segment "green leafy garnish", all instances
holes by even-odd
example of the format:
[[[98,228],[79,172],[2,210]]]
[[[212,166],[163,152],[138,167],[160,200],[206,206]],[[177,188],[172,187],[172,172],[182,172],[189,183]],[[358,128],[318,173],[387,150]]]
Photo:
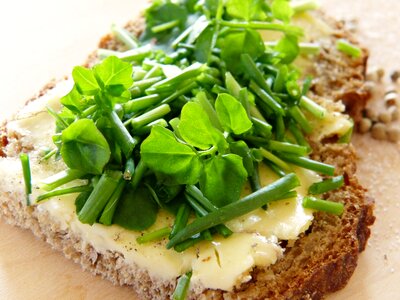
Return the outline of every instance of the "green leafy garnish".
[[[65,163],[69,168],[83,171],[84,172],[92,174],[102,174],[104,167],[108,163],[111,154],[109,146],[106,139],[98,129],[92,120],[88,119],[82,119],[73,123],[66,129],[62,133],[62,141],[61,154]]]
[[[126,52],[103,49],[99,51],[99,63],[90,68],[76,66],[72,73],[74,88],[61,99],[63,109],[58,112],[48,107],[49,113],[56,119],[57,130],[53,138],[56,147],[51,152],[54,157],[61,156],[68,169],[43,181],[41,186],[46,192],[38,197],[39,201],[70,193],[79,193],[75,203],[79,221],[89,224],[100,223],[106,226],[116,224],[130,230],[143,231],[154,225],[160,210],[166,210],[176,216],[167,227],[144,234],[136,242],[141,243],[169,238],[168,247],[183,251],[201,241],[211,241],[215,232],[226,238],[233,233],[224,223],[274,201],[296,196],[293,190],[299,183],[293,172],[294,165],[332,176],[335,167],[308,158],[312,150],[307,140],[316,122],[310,122],[309,118],[323,120],[327,111],[306,95],[311,85],[311,78],[301,83],[301,73],[292,63],[300,53],[316,53],[320,46],[314,44],[298,44],[304,31],[291,23],[291,16],[314,6],[311,0],[298,5],[285,0],[264,1],[260,0],[226,0],[183,1],[155,0],[146,11],[146,27],[139,39],[134,38],[127,30],[112,26],[113,35],[125,46]],[[262,186],[259,171],[261,164],[271,169],[281,178],[268,186]],[[260,31],[279,31],[279,39],[264,44]],[[177,298],[183,297],[190,276],[184,277],[185,285],[176,292]],[[241,195],[248,181],[254,193],[241,199]],[[310,193],[326,189],[326,182],[310,187]],[[88,181],[74,186],[75,179]],[[337,182],[331,182],[329,189],[338,187]],[[28,165],[23,160],[25,171]]]

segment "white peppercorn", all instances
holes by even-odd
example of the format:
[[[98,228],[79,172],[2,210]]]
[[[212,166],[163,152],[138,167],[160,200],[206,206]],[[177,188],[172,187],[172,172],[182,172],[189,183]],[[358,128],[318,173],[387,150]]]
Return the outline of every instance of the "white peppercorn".
[[[387,138],[386,125],[381,123],[377,123],[373,125],[371,131],[371,135],[374,139],[381,140],[386,140]]]
[[[366,133],[371,129],[372,125],[372,121],[368,118],[362,118],[362,119],[359,124],[359,126],[358,128],[360,133]]]

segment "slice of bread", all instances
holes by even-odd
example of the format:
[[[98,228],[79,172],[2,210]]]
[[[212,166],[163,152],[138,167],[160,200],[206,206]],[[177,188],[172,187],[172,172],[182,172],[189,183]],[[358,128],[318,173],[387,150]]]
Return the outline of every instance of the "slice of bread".
[[[203,298],[212,299],[321,299],[327,294],[344,287],[356,267],[359,253],[365,249],[366,242],[370,234],[369,226],[373,224],[373,201],[366,196],[366,191],[358,182],[355,176],[356,166],[356,153],[351,145],[333,143],[328,139],[322,142],[312,140],[313,158],[336,166],[336,173],[344,175],[345,184],[341,189],[324,195],[331,200],[345,202],[345,211],[341,217],[331,215],[324,213],[316,213],[312,226],[293,245],[287,246],[283,258],[271,266],[263,268],[257,266],[252,272],[252,280],[238,287],[232,292],[217,290],[191,290],[188,298],[195,299]],[[34,151],[35,145],[28,145],[22,142],[24,136],[18,136],[8,131],[6,123],[0,130],[0,174],[4,177],[0,184],[0,215],[8,223],[32,230],[35,235],[49,243],[54,248],[63,252],[65,256],[80,264],[84,269],[100,275],[116,284],[131,286],[141,298],[152,299],[166,299],[170,297],[176,285],[176,281],[163,281],[154,279],[148,271],[126,261],[121,253],[111,251],[99,252],[89,243],[84,242],[80,235],[56,222],[46,211],[41,210],[39,206],[26,207],[23,179],[15,176],[7,165],[19,163],[18,154],[22,151]],[[311,88],[315,98],[329,98],[343,101],[349,112],[357,122],[368,97],[363,87],[367,56],[367,52],[363,50],[363,57],[353,60],[335,49],[336,40],[343,37],[355,42],[342,23],[333,21],[319,13],[317,18],[323,18],[330,26],[333,31],[324,45],[321,53],[314,61],[311,69],[317,79]],[[123,46],[111,35],[107,35],[100,42],[99,48],[123,50]],[[143,26],[141,19],[128,24],[126,28],[137,35]],[[39,96],[48,93],[57,83],[51,82],[40,92]],[[92,54],[85,65],[93,65],[97,60],[96,54]]]

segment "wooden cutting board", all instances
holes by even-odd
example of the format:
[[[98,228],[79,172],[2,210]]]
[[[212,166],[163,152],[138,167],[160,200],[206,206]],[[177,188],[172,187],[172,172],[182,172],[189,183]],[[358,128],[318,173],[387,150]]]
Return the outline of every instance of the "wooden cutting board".
[[[95,48],[98,40],[109,29],[109,25],[114,22],[121,25],[139,13],[146,0],[80,0],[60,1],[41,0],[33,1],[8,1],[0,11],[0,33],[2,40],[0,51],[1,62],[0,83],[2,92],[0,118],[10,115],[51,78],[61,78],[71,67],[84,61],[87,54]],[[400,203],[399,199],[400,191],[400,146],[384,142],[377,142],[366,136],[355,136],[353,142],[359,149],[359,177],[363,184],[369,188],[370,195],[376,199],[376,212],[377,220],[366,250],[361,256],[358,267],[346,288],[327,299],[400,299]],[[0,222],[0,299],[136,299],[134,294],[129,288],[112,286],[109,282],[84,272],[77,266],[54,251],[45,243],[34,238],[30,232],[15,228]],[[400,24],[400,19],[397,15],[400,8],[400,1],[394,0],[381,1],[365,0],[338,0],[334,1],[322,0],[322,4],[329,14],[349,18],[358,18],[362,41],[371,49],[371,64],[385,67],[388,71],[396,68],[400,70],[400,45],[398,41]]]

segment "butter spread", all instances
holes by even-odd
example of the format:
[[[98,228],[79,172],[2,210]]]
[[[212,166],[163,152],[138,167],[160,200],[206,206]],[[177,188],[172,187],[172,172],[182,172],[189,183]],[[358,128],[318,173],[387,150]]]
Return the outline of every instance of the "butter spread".
[[[68,229],[81,237],[84,243],[92,245],[100,253],[114,251],[122,254],[126,262],[147,270],[151,276],[163,280],[171,280],[192,269],[192,285],[201,287],[230,290],[235,286],[251,279],[250,271],[256,266],[267,266],[276,262],[282,255],[284,250],[279,246],[279,239],[294,240],[310,226],[313,217],[311,210],[304,209],[301,205],[302,197],[310,184],[321,179],[315,173],[305,170],[294,168],[302,183],[302,187],[298,189],[299,197],[271,203],[267,210],[260,209],[232,221],[227,224],[235,233],[227,239],[217,237],[213,242],[204,241],[182,253],[165,249],[166,241],[138,245],[136,238],[142,233],[123,229],[117,225],[107,226],[100,224],[89,225],[80,223],[76,215],[74,202],[76,194],[57,197],[36,206],[39,211],[45,212],[64,229]],[[31,153],[32,176],[34,184],[33,198],[42,192],[37,187],[37,183],[58,171],[66,168],[62,162],[40,162],[39,148],[52,146],[51,137],[55,129],[54,121],[45,113],[45,106],[59,107],[59,98],[70,88],[71,82],[66,81],[59,84],[51,92],[51,97],[47,95],[30,104],[9,125],[8,129],[21,136],[26,143],[31,143],[34,149]],[[19,160],[1,159],[0,158],[0,171],[22,179]],[[172,226],[174,217],[163,210],[159,215],[156,222],[147,232],[168,226]],[[265,168],[262,172],[262,183],[267,184],[278,178]]]

